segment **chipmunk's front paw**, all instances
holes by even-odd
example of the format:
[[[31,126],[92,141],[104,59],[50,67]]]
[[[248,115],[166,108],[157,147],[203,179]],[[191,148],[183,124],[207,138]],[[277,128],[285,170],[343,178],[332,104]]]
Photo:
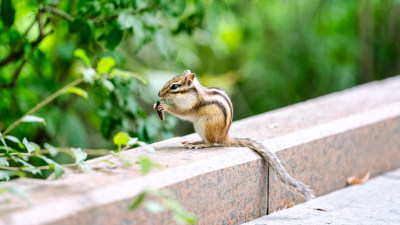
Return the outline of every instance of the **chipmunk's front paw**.
[[[154,104],[153,105],[153,109],[156,111],[164,111],[164,104],[159,102],[158,102]]]
[[[163,120],[165,119],[164,112],[164,104],[159,101],[157,101],[153,106],[153,108],[156,112],[157,111],[158,114],[160,119]]]

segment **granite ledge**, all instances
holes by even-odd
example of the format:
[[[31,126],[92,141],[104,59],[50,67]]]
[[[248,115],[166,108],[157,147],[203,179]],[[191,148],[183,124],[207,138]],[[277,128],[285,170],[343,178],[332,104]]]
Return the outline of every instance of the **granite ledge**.
[[[199,217],[199,224],[239,224],[262,216],[292,201],[299,203],[303,200],[268,176],[268,172],[258,156],[247,148],[213,148],[201,150],[185,150],[179,142],[199,138],[196,134],[160,142],[153,145],[158,151],[151,154],[141,149],[130,150],[124,153],[128,158],[135,158],[141,155],[147,155],[164,166],[163,170],[153,172],[145,176],[141,176],[136,167],[127,170],[117,169],[110,173],[92,172],[80,174],[71,174],[57,181],[40,181],[28,179],[22,179],[2,184],[22,187],[30,197],[34,207],[30,208],[16,199],[10,204],[0,204],[0,224],[145,224],[174,223],[168,214],[150,215],[141,209],[132,213],[125,210],[135,197],[146,187],[167,188],[173,191],[181,204]],[[328,193],[344,186],[343,178],[349,175],[358,175],[366,172],[373,162],[372,176],[400,167],[400,91],[400,76],[360,86],[349,90],[332,94],[252,117],[234,123],[231,132],[232,137],[250,137],[261,142],[275,152],[291,175],[313,187],[317,195]],[[280,124],[275,128],[271,128],[270,124]],[[96,159],[90,163],[97,163],[102,159]]]

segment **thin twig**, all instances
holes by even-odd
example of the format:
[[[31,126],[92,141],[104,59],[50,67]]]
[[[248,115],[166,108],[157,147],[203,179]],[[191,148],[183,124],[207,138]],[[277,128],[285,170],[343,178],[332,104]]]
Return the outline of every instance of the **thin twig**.
[[[4,84],[0,85],[0,89],[11,88],[13,88],[15,85],[19,75],[23,67],[27,61],[28,60],[24,59],[14,73],[11,81],[9,84]]]
[[[10,132],[12,130],[18,125],[22,122],[22,120],[25,116],[30,115],[35,112],[39,109],[53,100],[57,97],[62,94],[68,89],[77,85],[83,81],[83,78],[78,78],[80,79],[75,80],[69,84],[65,86],[45,99],[34,107],[13,123],[6,129],[3,133],[4,136]]]
[[[20,50],[15,50],[10,53],[6,58],[1,61],[0,62],[0,67],[2,67],[10,62],[15,61],[19,59],[23,56],[24,52],[24,50],[23,49],[19,49],[22,43],[22,42],[20,39],[19,42],[15,45],[17,46],[16,48]],[[28,34],[31,29],[32,29],[33,25],[37,22],[38,18],[39,17],[36,17],[26,30],[23,35],[24,39]]]
[[[73,16],[64,11],[57,8],[53,6],[50,6],[46,5],[46,7],[45,5],[43,9],[46,13],[47,12],[54,14],[63,18],[69,21],[69,22],[73,22],[75,19]]]
[[[17,152],[5,153],[0,153],[0,157],[7,156],[15,156],[19,155],[26,156],[31,157],[29,156],[34,156],[46,154],[48,154],[51,152],[47,149],[42,149],[37,152],[29,153],[21,153]],[[82,149],[82,151],[86,152],[88,155],[99,156],[111,154],[111,151],[113,150],[101,149]],[[57,148],[57,152],[66,153],[71,153],[73,152],[69,149],[71,148]]]
[[[85,152],[89,155],[106,155],[111,154],[111,151],[113,150],[101,149],[80,149]],[[57,150],[58,152],[69,153],[71,152],[70,148],[66,148],[65,147],[61,148],[57,148]],[[40,151],[43,151],[42,154],[50,153],[48,149],[44,149]]]
[[[31,168],[21,167],[14,167],[0,166],[0,170],[5,170],[22,171],[29,171],[30,169]],[[79,166],[78,165],[77,163],[70,163],[68,164],[59,164],[63,167],[67,168]],[[35,167],[35,169],[45,170],[50,169],[54,169],[49,167],[51,166],[38,166],[40,167]]]
[[[6,58],[1,61],[0,62],[0,67],[2,67],[7,64],[11,62],[15,61],[21,58],[24,54],[24,50],[22,49],[23,50],[13,51],[6,57]]]
[[[37,20],[38,20],[39,29],[40,35],[41,36],[44,34],[43,31],[44,26],[43,25],[41,21],[42,15],[42,11],[39,11]]]
[[[11,88],[13,88],[15,85],[19,75],[22,69],[30,55],[24,59],[20,65],[16,70],[13,75],[12,80],[9,84],[4,84],[0,85],[0,89]],[[11,52],[9,56],[4,60],[0,62],[0,67],[4,66],[10,62],[17,60],[23,56],[24,55],[24,51],[23,49],[18,52]],[[35,40],[32,44],[32,48],[31,55],[33,51],[37,47],[44,38],[54,32],[53,30],[46,34],[40,33],[40,34],[37,40]],[[48,21],[46,21],[45,25],[47,25]]]

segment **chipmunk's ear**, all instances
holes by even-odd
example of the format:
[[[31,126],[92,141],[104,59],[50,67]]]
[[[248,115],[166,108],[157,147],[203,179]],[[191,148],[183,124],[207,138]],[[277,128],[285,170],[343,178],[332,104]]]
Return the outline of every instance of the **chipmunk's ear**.
[[[194,73],[190,73],[186,78],[186,83],[189,87],[193,85],[193,82],[196,76]]]

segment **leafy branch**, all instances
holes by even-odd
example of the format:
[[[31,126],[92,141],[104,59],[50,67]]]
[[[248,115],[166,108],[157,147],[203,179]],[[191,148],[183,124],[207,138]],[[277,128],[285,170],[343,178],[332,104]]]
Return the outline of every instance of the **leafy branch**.
[[[43,31],[45,26],[50,22],[51,18],[48,18],[45,23],[42,23],[42,17],[44,13],[48,13],[53,14],[62,18],[70,22],[74,22],[77,16],[74,16],[58,8],[56,3],[55,5],[44,5],[40,6],[37,12],[37,16],[31,24],[26,30],[24,34],[15,47],[4,59],[0,61],[0,68],[8,64],[19,60],[24,57],[25,51],[22,45],[23,41],[26,39],[26,35],[29,33],[33,26],[37,23],[39,27],[39,36],[35,41],[31,43],[31,52],[36,49],[45,37],[54,32],[53,30],[45,34]],[[9,84],[4,84],[0,85],[0,89],[11,88],[15,86],[19,75],[23,67],[27,61],[29,57],[27,56],[22,61],[15,71],[13,75]],[[86,18],[95,23],[99,23],[113,20],[118,19],[119,13],[106,17],[90,18]],[[140,9],[131,13],[133,15],[143,13],[148,11],[160,9],[156,6],[152,5],[151,6]]]
[[[46,5],[42,7],[44,8],[40,10],[43,12],[48,12],[56,15],[70,22],[72,22],[76,19],[73,16],[62,10],[57,8],[56,6],[54,6]]]
[[[88,154],[93,155],[104,155],[112,153],[113,151],[88,149],[83,151],[81,149],[67,148],[56,148],[46,143],[42,150],[39,145],[29,141],[24,138],[22,142],[16,137],[8,135],[13,129],[23,122],[38,122],[45,123],[45,119],[31,115],[51,102],[59,96],[65,93],[73,93],[81,96],[87,99],[88,95],[86,91],[76,86],[84,82],[92,84],[99,81],[103,86],[107,84],[109,89],[113,89],[112,83],[106,79],[117,77],[124,79],[128,79],[135,78],[144,83],[144,79],[137,75],[126,71],[114,69],[115,63],[114,59],[110,57],[102,57],[97,64],[96,70],[90,67],[92,64],[90,60],[82,49],[77,49],[74,54],[78,58],[84,63],[85,68],[81,68],[82,77],[77,79],[66,85],[46,98],[31,109],[5,129],[3,133],[0,132],[0,140],[3,145],[0,149],[6,151],[0,154],[0,180],[9,179],[7,173],[5,176],[1,170],[12,171],[18,171],[29,172],[33,174],[40,174],[42,170],[54,169],[57,178],[63,174],[64,168],[69,167],[71,168],[78,167],[85,169],[91,168],[84,162]],[[144,145],[136,138],[132,138],[126,133],[121,132],[116,135],[114,141],[118,147],[118,152],[125,150],[134,145]],[[44,155],[49,154],[54,157],[60,152],[67,153],[72,155],[76,159],[75,163],[70,163],[61,165]],[[46,162],[48,165],[35,167],[28,162],[31,157],[39,158]],[[25,149],[27,152],[19,151],[8,146],[6,141],[10,141],[18,145],[21,149]],[[146,173],[150,168],[158,166],[148,161],[142,161],[146,168]],[[124,165],[133,164],[126,162],[130,161],[125,159],[117,153],[115,155],[123,159]],[[10,166],[8,160],[14,161],[18,166]],[[122,149],[122,145],[126,146]]]
[[[0,157],[7,156],[16,156],[18,155],[25,156],[29,157],[34,156],[46,154],[53,154],[53,152],[60,153],[71,153],[71,152],[70,148],[53,148],[56,150],[43,149],[36,151],[32,153],[11,152],[9,153],[0,153]],[[111,151],[106,149],[82,149],[82,151],[87,153],[88,155],[97,156],[107,155],[111,153]]]
[[[30,169],[25,167],[14,167],[4,166],[0,166],[0,170],[6,170],[23,171],[30,171]],[[38,166],[34,168],[41,170],[46,170],[53,169],[53,166],[46,165],[48,166]],[[77,163],[70,163],[68,164],[62,164],[62,167],[68,168],[69,167],[76,167],[80,165]]]
[[[9,54],[6,58],[1,61],[0,62],[0,67],[2,67],[11,62],[17,61],[18,60],[23,56],[25,52],[21,45],[21,40],[16,46]],[[36,48],[44,38],[53,32],[54,31],[50,31],[48,34],[40,33],[39,37],[33,42],[32,43],[32,50]],[[33,22],[27,29],[25,32],[24,37],[25,39],[25,37],[30,30],[32,29],[33,25],[39,21],[39,17],[36,17],[36,18]],[[46,24],[48,23],[47,21]]]
[[[50,102],[62,94],[65,93],[66,90],[79,84],[83,81],[83,78],[79,78],[75,80],[62,88],[53,94],[49,96],[26,113],[21,117],[11,124],[3,133],[4,136],[8,134],[11,131],[18,125],[21,123],[24,118],[25,117],[32,114]]]
[[[125,156],[122,152],[132,147],[143,146],[149,152],[155,151],[152,147],[139,140],[145,139],[149,140],[157,136],[157,132],[163,134],[169,132],[172,128],[159,131],[162,126],[154,123],[134,99],[138,84],[147,85],[147,81],[138,74],[113,68],[116,63],[112,57],[103,57],[97,63],[97,68],[92,67],[91,61],[82,49],[75,49],[82,45],[91,50],[92,55],[111,55],[116,57],[115,50],[122,40],[129,35],[134,37],[134,49],[137,53],[144,44],[156,39],[156,45],[161,55],[165,57],[173,45],[171,35],[179,32],[192,29],[192,25],[186,22],[175,32],[177,28],[161,22],[170,19],[180,20],[181,13],[185,11],[185,1],[177,7],[172,4],[164,4],[159,1],[143,1],[137,4],[125,3],[128,1],[82,1],[82,4],[69,4],[68,1],[60,7],[57,0],[48,5],[48,1],[38,1],[38,8],[29,11],[37,15],[22,34],[13,26],[15,10],[11,0],[1,0],[2,5],[5,1],[9,8],[1,11],[0,31],[9,42],[11,47],[0,62],[1,69],[9,73],[11,79],[5,84],[0,85],[2,89],[18,87],[18,79],[25,79],[21,72],[26,73],[32,77],[37,76],[27,68],[27,64],[37,70],[41,70],[42,63],[29,63],[39,60],[51,69],[43,73],[43,78],[50,78],[52,83],[56,82],[53,75],[56,70],[61,74],[67,74],[58,68],[61,62],[56,63],[49,59],[59,53],[67,39],[71,45],[67,47],[69,55],[65,58],[71,63],[73,55],[69,54],[76,50],[73,54],[84,62],[86,68],[81,68],[82,77],[71,82],[46,98],[27,112],[21,112],[16,109],[14,115],[24,115],[14,121],[4,121],[4,124],[11,124],[0,135],[0,181],[8,180],[20,176],[29,176],[45,178],[49,173],[54,173],[56,179],[63,175],[65,168],[89,170],[97,168],[92,165],[85,164],[88,155],[96,156],[111,153],[110,157],[122,161],[125,168],[135,164],[140,165],[140,172],[145,175],[153,169],[162,167],[147,157],[139,157],[133,160]],[[138,137],[131,137],[126,133],[122,135],[124,140],[117,140],[118,151],[88,149],[54,148],[47,145],[41,146],[24,138],[22,142],[10,135],[23,122],[40,122],[45,124],[45,119],[32,115],[46,106],[56,98],[65,93],[73,93],[88,99],[88,94],[84,89],[77,87],[84,82],[100,85],[102,91],[106,90],[107,97],[106,101],[112,105],[113,110],[106,109],[104,114],[100,116],[102,121],[109,118],[121,120],[134,119],[137,126],[132,129],[118,124],[124,130]],[[38,47],[48,35],[52,34],[53,30],[59,31],[54,45],[58,50],[53,53]],[[165,210],[171,210],[184,217],[184,210],[172,201],[168,201],[169,196],[165,195],[158,195]],[[56,157],[54,152],[70,154],[75,161],[58,160],[66,157]],[[203,14],[193,8],[195,3],[191,3],[187,16],[197,13],[199,17]],[[37,26],[40,34],[32,41],[28,41],[27,36],[34,36]],[[111,134],[117,129],[112,119],[112,126],[108,125]],[[94,8],[89,7],[93,2],[98,3],[102,7]],[[109,4],[113,5],[111,10],[107,11],[103,4]],[[12,63],[16,64],[10,67],[1,68]],[[5,93],[12,92],[17,89],[8,89]],[[118,105],[114,103],[113,99],[118,99]],[[0,192],[5,191],[13,191],[0,188]],[[62,23],[55,21],[59,16]],[[102,131],[104,136],[109,137],[107,133]],[[106,52],[101,44],[110,51]],[[71,69],[72,65],[63,68]],[[46,83],[43,79],[39,83]],[[120,86],[127,86],[123,90]],[[52,21],[51,27],[47,26]],[[62,32],[66,31],[67,35]]]
[[[53,30],[45,34],[42,29],[50,22],[50,20],[46,20],[45,24],[42,24],[41,19],[41,13],[40,11],[38,15],[35,19],[31,24],[26,30],[23,36],[23,39],[25,39],[27,35],[35,24],[38,23],[39,25],[39,35],[37,39],[33,42],[31,44],[31,48],[30,55],[26,57],[22,61],[15,71],[9,84],[4,84],[0,85],[0,89],[11,88],[15,86],[16,82],[21,71],[23,67],[32,53],[38,46],[42,41],[43,39],[54,32]],[[0,68],[8,64],[9,63],[20,60],[25,54],[25,51],[22,45],[22,39],[20,39],[16,45],[16,46],[9,54],[6,58],[1,61],[0,62]]]

